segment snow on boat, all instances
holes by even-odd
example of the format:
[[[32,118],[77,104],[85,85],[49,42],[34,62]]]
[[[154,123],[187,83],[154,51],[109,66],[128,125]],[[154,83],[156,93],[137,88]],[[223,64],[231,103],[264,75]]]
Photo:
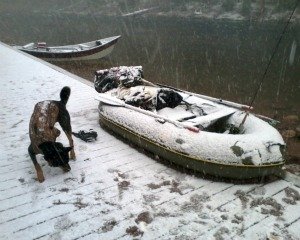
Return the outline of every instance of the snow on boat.
[[[17,49],[32,55],[36,57],[41,58],[45,60],[58,61],[88,60],[99,59],[104,57],[111,53],[114,47],[118,40],[122,36],[115,36],[88,42],[74,45],[56,46],[48,47],[45,42],[34,43],[30,43],[23,46],[13,46]]]
[[[214,98],[172,88],[162,87],[143,80],[141,67],[121,67],[97,71],[95,78],[95,87],[98,92],[100,123],[105,127],[120,135],[139,146],[152,152],[163,158],[180,165],[207,174],[226,178],[243,179],[259,177],[279,173],[284,163],[282,152],[285,144],[279,132],[267,122],[257,117],[253,113],[249,115],[242,127],[240,125],[246,113],[243,109],[248,106],[220,100]],[[167,106],[168,102],[172,104]]]

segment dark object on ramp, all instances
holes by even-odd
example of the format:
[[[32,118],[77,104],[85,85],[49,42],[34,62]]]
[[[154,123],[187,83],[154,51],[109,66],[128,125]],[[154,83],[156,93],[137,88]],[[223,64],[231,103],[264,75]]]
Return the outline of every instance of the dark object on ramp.
[[[73,132],[72,133],[73,135],[78,138],[86,142],[91,142],[96,141],[98,135],[97,132],[89,130],[91,131],[87,132],[86,132],[82,130],[77,133]]]

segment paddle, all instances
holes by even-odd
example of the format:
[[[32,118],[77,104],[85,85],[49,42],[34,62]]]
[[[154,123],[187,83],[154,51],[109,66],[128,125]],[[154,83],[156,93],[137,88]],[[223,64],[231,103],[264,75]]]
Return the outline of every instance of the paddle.
[[[178,89],[177,88],[166,85],[161,84],[157,84],[158,86],[172,89],[177,91],[180,92],[187,94],[191,96],[194,96],[220,104],[222,104],[231,107],[236,108],[240,110],[252,110],[253,108],[246,105],[239,104],[234,102],[224,100],[211,97],[195,93],[192,93],[184,90]]]
[[[104,103],[109,105],[123,107],[139,112],[157,119],[162,119],[166,122],[168,122],[175,125],[175,126],[184,128],[197,133],[201,130],[200,129],[196,127],[172,120],[168,118],[140,108],[136,107],[130,105],[125,103],[121,100],[106,94],[100,93],[94,98],[97,100]]]

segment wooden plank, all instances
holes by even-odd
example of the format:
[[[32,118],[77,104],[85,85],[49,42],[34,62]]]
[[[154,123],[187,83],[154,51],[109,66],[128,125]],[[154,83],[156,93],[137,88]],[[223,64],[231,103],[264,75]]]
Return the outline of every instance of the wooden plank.
[[[287,232],[295,236],[300,236],[300,217],[298,217],[296,221],[295,221],[289,226],[288,226],[286,230],[287,230]],[[298,209],[295,211],[299,211],[299,207]]]
[[[284,191],[281,191],[272,196],[272,201],[282,208],[279,211],[275,209],[277,208],[264,205],[265,206],[261,206],[261,210],[257,210],[262,213],[263,217],[261,217],[262,220],[248,228],[243,232],[243,236],[248,239],[249,238],[254,238],[258,236],[264,236],[269,238],[273,235],[274,236],[279,235],[279,236],[283,235],[288,239],[295,239],[299,236],[300,232],[300,228],[296,231],[289,231],[285,226],[291,226],[296,223],[297,224],[299,217],[299,210],[300,204],[299,200],[294,204],[287,204],[283,199],[289,199]],[[274,210],[274,213],[269,214],[263,213],[263,208],[271,210]],[[298,191],[295,187],[287,187],[289,188]]]
[[[125,226],[129,227],[134,224],[134,218],[136,218],[138,214],[148,209],[150,208],[146,206],[150,203],[145,203],[144,198],[134,199],[134,207],[133,209],[130,196],[127,199],[129,202],[122,200],[122,207],[117,211],[121,211],[125,213],[130,213],[126,219],[120,219],[117,223],[118,226],[116,226],[113,231],[115,239],[116,238],[126,234],[124,227]],[[176,210],[178,196],[178,192],[174,192],[173,194],[168,194],[170,191],[170,186],[166,185],[161,187],[157,189],[148,189],[149,194],[158,198],[156,202],[155,198],[150,204],[154,206],[150,210],[159,207],[170,205],[170,203],[175,203],[171,207],[174,212],[173,218],[177,216],[180,217],[182,214]],[[215,183],[207,181],[208,180],[195,179],[195,183],[198,182],[195,186],[196,189],[189,188],[189,190],[184,193],[180,194],[180,199],[184,198],[188,199],[198,190],[203,188],[208,189],[215,189],[215,192],[223,191],[224,187],[227,188],[231,184],[224,184],[221,188],[219,184]],[[86,224],[88,225],[92,222],[96,221],[101,223],[101,216],[96,216],[98,217],[91,219],[87,219],[88,223],[85,223],[81,229],[82,222],[75,229],[69,229],[72,231],[78,231],[81,235],[77,236],[78,238],[91,236],[98,238],[106,238],[109,236],[99,230],[96,232],[90,231],[89,233],[84,227]],[[134,193],[128,195],[140,196],[141,195],[136,192]],[[120,202],[116,195],[115,202]],[[155,231],[153,231],[151,236],[155,236]],[[178,172],[176,176],[182,177]],[[161,227],[163,223],[159,222],[159,226]],[[162,179],[167,179],[161,175]],[[188,182],[190,185],[190,178]],[[130,215],[134,215],[131,218]],[[156,183],[159,184],[160,182]]]
[[[59,186],[63,186],[68,179],[76,179],[76,181],[74,182],[81,181],[81,173],[85,173],[85,178],[91,178],[96,175],[101,176],[101,173],[107,171],[108,168],[111,168],[116,166],[125,165],[130,162],[139,162],[139,156],[135,159],[132,158],[132,153],[128,154],[127,149],[123,155],[122,151],[119,153],[121,154],[115,153],[115,157],[119,157],[123,159],[122,160],[106,157],[101,161],[97,161],[94,165],[84,166],[83,162],[83,166],[85,167],[72,170],[72,173],[65,174],[61,174],[60,172],[56,173],[55,179],[53,179],[50,184],[46,182],[40,187],[44,189],[46,188],[49,190],[44,193],[38,195],[40,200],[48,197],[52,195],[51,189]],[[12,193],[12,196],[7,195],[3,197],[3,198],[0,202],[0,211],[7,209],[8,207],[17,206],[20,204],[22,205],[25,203],[32,203],[32,195],[36,190],[37,186],[39,188],[36,184],[36,180],[32,180],[27,184],[33,184],[33,187],[16,193]],[[103,168],[103,164],[107,163],[110,162],[110,164]],[[50,171],[53,169],[49,169]]]
[[[101,156],[104,152],[106,153],[113,152],[118,149],[118,143],[120,143],[120,141],[116,139],[112,139],[108,141],[102,141],[104,142],[99,141],[92,143],[88,144],[91,145],[87,147],[86,144],[81,144],[80,140],[74,139],[74,146],[77,148],[83,148],[87,151],[89,151],[92,156],[95,155],[99,154]],[[7,166],[2,166],[0,170],[1,175],[0,176],[0,181],[6,178],[6,174],[10,174],[13,172],[17,175],[23,173],[24,169],[28,169],[28,168],[32,169],[33,165],[30,158],[26,153],[24,156],[25,161],[18,162],[15,165],[11,158],[6,165]],[[39,161],[42,163],[46,163],[46,161],[42,159]],[[79,163],[79,159],[75,161]],[[128,149],[128,147],[125,148]],[[7,164],[10,163],[9,165]]]
[[[33,230],[30,228],[40,227],[45,228],[42,226],[38,226],[41,224],[45,224],[43,223],[45,222],[43,222],[32,223],[30,226],[24,227],[20,230],[23,232],[24,230],[26,234],[26,230],[27,231],[31,232]],[[84,195],[85,199],[87,196],[89,200],[89,198],[90,194],[92,198],[93,199],[95,193],[97,196],[97,192],[100,191],[101,191],[101,189],[100,189],[96,191],[95,190],[88,192],[85,191],[83,195]],[[68,211],[63,215],[68,215],[69,217],[72,213],[72,211]],[[18,226],[22,225],[22,223],[23,219],[20,223],[19,220],[20,219],[16,219],[17,222],[19,222]],[[140,161],[140,166],[146,167],[145,166],[145,164],[141,162]],[[49,219],[47,220],[51,220],[52,218],[57,220],[55,216],[54,218],[53,214],[52,217]],[[58,212],[55,210],[53,210],[51,206],[51,212]],[[34,218],[34,216],[30,216],[30,217],[28,220],[28,221],[33,218]],[[52,221],[47,221],[47,223],[45,223],[46,226],[47,225]],[[134,167],[132,165],[128,167],[131,169]],[[62,214],[61,214],[56,217],[58,217],[62,216]],[[105,184],[106,183],[102,182],[101,185]],[[46,217],[49,218],[49,215]],[[116,184],[114,184],[115,187]],[[77,198],[73,199],[76,200],[76,199]],[[94,200],[92,200],[93,203]],[[40,214],[39,212],[38,216]],[[27,223],[26,223],[27,225],[29,224]],[[116,183],[115,181],[113,182]],[[86,186],[85,189],[86,191]],[[62,212],[61,210],[60,213]],[[153,164],[152,162],[151,164]],[[159,165],[158,163],[157,165]],[[111,188],[110,186],[109,188]],[[112,192],[111,190],[110,192]],[[109,206],[111,206],[110,204]],[[65,211],[64,209],[63,211]],[[55,213],[57,214],[59,213]],[[149,169],[149,166],[148,167]],[[144,176],[145,178],[145,175]],[[72,201],[72,198],[71,199]]]
[[[55,203],[53,206],[54,200],[59,199],[59,196],[66,193],[60,193],[46,198],[42,201],[37,202],[35,209],[39,209],[43,212],[38,211],[34,211],[24,215],[25,216],[15,216],[16,212],[14,212],[10,215],[15,217],[10,221],[0,224],[3,229],[9,230],[9,226],[16,225],[21,229],[27,229],[33,226],[38,225],[42,218],[35,218],[34,215],[41,216],[39,215],[44,215],[48,218],[56,218],[57,213],[59,216],[65,211],[70,215],[70,208],[66,208],[66,210],[56,211],[57,206]],[[80,189],[81,196],[85,198],[94,198],[94,195],[105,189],[107,191],[112,188],[116,186],[116,183],[113,178],[104,178],[100,179],[101,184],[99,185],[96,181],[96,185],[92,183],[83,185],[83,187],[79,186],[75,189],[77,190]],[[140,161],[136,163],[136,167],[145,167],[145,163]],[[69,198],[69,202],[75,201],[79,196],[72,196],[72,194]],[[124,165],[126,170],[126,167],[131,170],[135,168],[132,164],[129,166]],[[155,165],[152,161],[150,164]],[[123,170],[120,165],[121,172]],[[66,205],[72,205],[71,203]],[[115,190],[112,191],[115,192]]]
[[[143,196],[134,192],[136,193],[128,194],[131,195],[127,198],[125,195],[120,201],[119,196],[116,195],[113,199],[109,199],[105,198],[106,200],[103,201],[109,201],[118,207],[115,208],[113,207],[108,208],[110,209],[109,215],[118,216],[123,216],[125,213],[125,216],[130,216],[134,213],[136,215],[144,209],[140,206],[139,202],[143,202]],[[74,226],[67,230],[64,236],[65,236],[67,240],[69,235],[68,233],[72,233],[72,237],[69,239],[73,239],[80,238],[83,236],[87,236],[91,230],[91,228],[86,228],[86,226],[93,226],[93,222],[96,222],[102,225],[103,224],[104,224],[103,220],[103,216],[100,214],[92,217],[90,217],[84,220],[82,218],[80,221],[80,225],[75,223],[76,227]],[[140,197],[137,199],[132,199],[132,194],[133,194]],[[135,186],[132,190],[136,191],[140,191],[140,189]],[[124,219],[120,219],[120,223],[121,223],[125,220]],[[116,232],[114,230],[114,236],[116,236]],[[165,195],[163,192],[159,195]],[[105,194],[106,198],[107,194]]]

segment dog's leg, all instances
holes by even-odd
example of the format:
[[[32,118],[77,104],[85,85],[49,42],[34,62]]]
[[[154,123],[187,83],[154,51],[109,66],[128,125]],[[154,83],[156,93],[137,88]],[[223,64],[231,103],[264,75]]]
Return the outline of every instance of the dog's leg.
[[[70,159],[74,159],[74,161],[76,157],[75,156],[74,146],[72,136],[72,130],[70,116],[66,108],[65,107],[65,103],[64,105],[60,105],[59,112],[58,121],[60,125],[65,133],[69,141],[69,146],[73,148],[72,149],[70,152]],[[66,103],[67,99],[66,101],[62,101]]]
[[[66,132],[66,135],[69,141],[69,144],[71,148],[72,146],[72,150],[70,152],[70,159],[71,159],[75,160],[76,158],[74,149],[74,145],[71,131],[70,133]]]
[[[43,182],[45,180],[43,172],[41,167],[37,161],[36,156],[36,154],[35,154],[31,143],[29,147],[28,146],[28,151],[30,156],[32,160],[37,173],[37,177],[39,182]]]

